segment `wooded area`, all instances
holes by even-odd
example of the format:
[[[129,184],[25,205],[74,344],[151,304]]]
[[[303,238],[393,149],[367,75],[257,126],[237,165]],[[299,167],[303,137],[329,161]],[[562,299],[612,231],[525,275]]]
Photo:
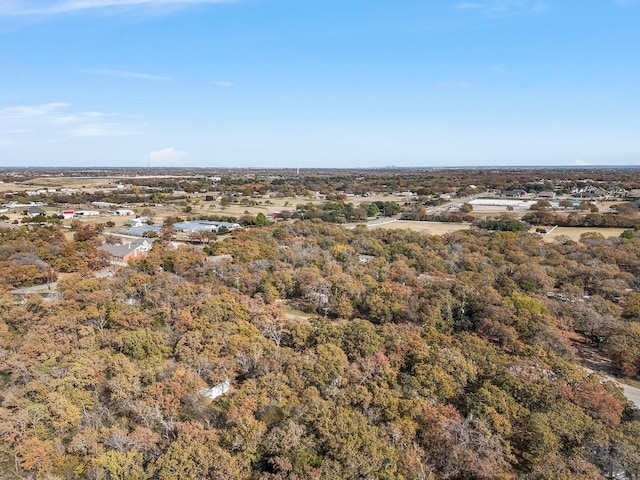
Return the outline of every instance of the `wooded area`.
[[[539,235],[520,232],[492,232],[476,229],[437,237],[404,230],[344,229],[315,219],[235,232],[232,238],[209,245],[210,257],[199,248],[156,242],[149,255],[105,279],[92,278],[91,273],[107,266],[94,231],[67,240],[56,226],[0,230],[2,300],[0,304],[0,472],[1,478],[180,479],[597,479],[624,472],[630,479],[640,476],[640,417],[615,385],[575,364],[575,338],[587,340],[613,359],[621,375],[640,377],[640,233],[630,230],[617,239],[585,234],[579,243],[565,238],[546,244]],[[36,296],[23,299],[8,292],[14,287],[45,282],[61,272],[71,273],[58,282],[59,300],[48,302]],[[229,379],[232,390],[213,401],[198,393]],[[307,315],[286,313],[293,306]]]

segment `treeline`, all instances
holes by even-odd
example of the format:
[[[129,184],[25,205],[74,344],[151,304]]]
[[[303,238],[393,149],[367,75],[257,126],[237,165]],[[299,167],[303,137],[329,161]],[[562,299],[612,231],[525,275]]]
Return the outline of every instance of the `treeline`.
[[[505,218],[499,219],[485,219],[474,222],[474,226],[488,230],[499,231],[524,232],[529,230],[530,226],[526,223],[515,219]]]
[[[49,303],[32,298],[23,303],[4,296],[0,304],[0,474],[3,478],[172,479],[462,479],[599,479],[614,473],[632,478],[640,475],[640,418],[616,386],[574,364],[572,337],[577,331],[598,339],[625,374],[637,376],[640,357],[640,238],[637,233],[618,239],[586,238],[581,244],[567,240],[550,244],[528,233],[467,231],[441,237],[396,230],[345,229],[313,220],[235,232],[231,239],[209,245],[213,254],[229,254],[231,259],[209,258],[199,249],[157,242],[148,256],[106,280],[74,276],[60,282],[61,300]],[[230,391],[212,401],[198,392],[229,381]]]
[[[447,223],[471,223],[477,220],[475,216],[467,214],[447,212],[437,213],[426,213],[425,208],[416,208],[414,207],[402,213],[402,219],[412,221],[423,221]]]
[[[623,215],[612,213],[591,213],[584,215],[573,213],[567,215],[559,214],[543,210],[529,212],[522,217],[522,221],[526,222],[533,225],[556,225],[570,227],[584,227],[621,228],[640,229],[640,216],[636,215]]]
[[[399,214],[402,209],[398,203],[393,201],[384,201],[362,202],[359,206],[340,200],[324,202],[320,204],[309,203],[297,205],[295,211],[289,213],[284,217],[288,218],[312,220],[317,219],[327,222],[336,223],[342,223],[364,221],[371,217],[384,216],[391,216]]]

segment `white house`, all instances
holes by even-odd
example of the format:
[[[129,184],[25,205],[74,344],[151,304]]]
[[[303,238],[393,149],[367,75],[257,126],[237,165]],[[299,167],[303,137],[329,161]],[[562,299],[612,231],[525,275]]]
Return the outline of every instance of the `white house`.
[[[230,390],[230,380],[228,377],[225,381],[215,386],[210,389],[204,389],[199,391],[200,394],[212,400],[226,393]]]
[[[77,211],[74,216],[76,217],[80,217],[99,216],[100,212],[96,210],[83,210],[81,211]]]

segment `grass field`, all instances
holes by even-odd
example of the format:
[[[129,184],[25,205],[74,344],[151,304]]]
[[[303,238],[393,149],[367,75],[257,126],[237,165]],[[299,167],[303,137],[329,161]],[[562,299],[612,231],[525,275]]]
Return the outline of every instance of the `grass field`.
[[[566,236],[575,241],[579,241],[582,234],[589,232],[594,232],[602,234],[606,238],[613,237],[617,237],[627,229],[619,228],[600,228],[578,227],[558,227],[550,233],[545,235],[544,236],[545,241],[553,241],[560,236]],[[547,226],[545,227],[535,227],[538,228],[543,228],[550,232],[552,226]],[[531,232],[535,232],[535,228],[532,228]]]
[[[434,235],[441,235],[471,228],[469,224],[445,223],[410,221],[394,221],[396,222],[367,226],[371,228],[408,229]],[[597,228],[575,227],[558,227],[549,234],[542,237],[546,240],[550,242],[555,240],[558,236],[566,236],[575,241],[579,241],[582,234],[589,232],[596,232],[602,234],[605,238],[614,237],[618,237],[626,229],[620,228]],[[547,226],[541,227],[549,231],[554,227]],[[529,231],[535,234],[535,227]]]
[[[413,221],[406,221],[400,220],[391,223],[373,224],[368,225],[368,228],[404,229],[407,229],[433,235],[442,235],[462,230],[467,230],[471,228],[470,224],[448,223]]]

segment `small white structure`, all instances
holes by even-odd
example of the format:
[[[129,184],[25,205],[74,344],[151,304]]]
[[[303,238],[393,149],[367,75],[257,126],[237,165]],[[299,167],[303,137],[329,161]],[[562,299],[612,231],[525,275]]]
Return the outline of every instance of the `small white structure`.
[[[115,215],[124,216],[136,215],[135,214],[135,212],[131,210],[125,209],[118,209],[114,211]]]
[[[81,210],[83,211],[79,211],[75,212],[75,217],[80,217],[99,216],[100,212],[96,210]]]
[[[212,400],[226,393],[230,390],[230,380],[228,377],[225,381],[215,386],[210,389],[204,389],[199,391],[200,394]]]

